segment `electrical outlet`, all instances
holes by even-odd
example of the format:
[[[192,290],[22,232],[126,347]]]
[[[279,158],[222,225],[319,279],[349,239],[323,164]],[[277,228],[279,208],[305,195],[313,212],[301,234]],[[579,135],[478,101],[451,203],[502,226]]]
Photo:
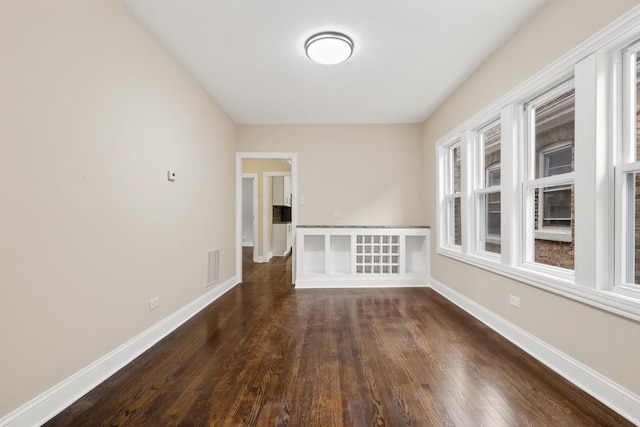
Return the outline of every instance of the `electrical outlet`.
[[[156,298],[152,298],[149,302],[149,311],[151,311],[159,307],[159,297],[154,297]]]
[[[510,305],[511,305],[517,308],[520,308],[520,298],[516,297],[517,296],[510,295],[509,300]]]
[[[337,211],[333,213],[333,217],[336,218],[340,218],[342,217],[342,213]]]

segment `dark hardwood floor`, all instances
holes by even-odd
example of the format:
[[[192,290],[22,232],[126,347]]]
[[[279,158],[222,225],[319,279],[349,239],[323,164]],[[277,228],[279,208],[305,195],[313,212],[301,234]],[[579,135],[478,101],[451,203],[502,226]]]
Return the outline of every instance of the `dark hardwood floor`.
[[[291,283],[291,259],[275,258],[268,264],[243,263],[245,281],[224,295],[162,341],[50,421],[46,426],[312,426],[504,426],[624,426],[630,423],[554,373],[430,289],[417,288],[385,289],[293,290]]]

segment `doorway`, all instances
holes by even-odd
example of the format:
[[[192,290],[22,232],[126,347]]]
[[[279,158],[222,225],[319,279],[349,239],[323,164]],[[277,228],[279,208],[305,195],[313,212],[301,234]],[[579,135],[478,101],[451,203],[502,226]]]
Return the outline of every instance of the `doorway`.
[[[290,169],[291,185],[291,216],[290,220],[291,232],[294,236],[297,223],[297,207],[293,201],[297,200],[297,178],[298,174],[296,153],[238,152],[236,156],[236,274],[238,281],[242,281],[243,220],[243,190],[244,186],[243,179],[243,160],[277,160],[287,164]],[[259,219],[254,221],[258,230],[254,235],[254,261],[268,261],[269,253],[265,249],[265,244],[271,236],[271,232]],[[258,213],[255,218],[271,218],[271,202],[265,203],[263,196],[262,202],[258,201],[257,205]],[[270,175],[259,173],[254,190],[257,186],[259,193],[261,185],[264,188],[264,176],[270,181]],[[257,184],[262,180],[263,184]],[[294,257],[296,251],[292,251]],[[294,276],[293,270],[291,280]]]

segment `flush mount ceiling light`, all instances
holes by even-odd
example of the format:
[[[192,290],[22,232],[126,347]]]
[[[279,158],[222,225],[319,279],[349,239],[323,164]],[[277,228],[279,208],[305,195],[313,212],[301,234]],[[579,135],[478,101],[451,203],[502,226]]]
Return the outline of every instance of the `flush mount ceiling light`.
[[[335,32],[323,32],[311,36],[305,43],[305,50],[308,57],[315,62],[325,65],[337,64],[346,61],[351,55],[353,51],[353,43],[350,38],[343,34]]]

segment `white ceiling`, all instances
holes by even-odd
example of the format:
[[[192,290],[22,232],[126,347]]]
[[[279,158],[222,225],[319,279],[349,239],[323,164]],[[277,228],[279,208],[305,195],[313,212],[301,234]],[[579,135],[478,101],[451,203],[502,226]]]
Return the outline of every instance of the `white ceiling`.
[[[424,120],[467,78],[525,21],[545,4],[546,0],[209,0],[120,0],[130,11],[197,80],[238,124],[416,123]],[[302,46],[308,37],[319,31],[340,31],[354,40],[354,53],[346,63],[330,66],[314,64],[306,56]]]

